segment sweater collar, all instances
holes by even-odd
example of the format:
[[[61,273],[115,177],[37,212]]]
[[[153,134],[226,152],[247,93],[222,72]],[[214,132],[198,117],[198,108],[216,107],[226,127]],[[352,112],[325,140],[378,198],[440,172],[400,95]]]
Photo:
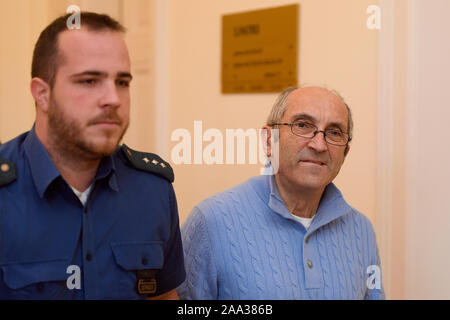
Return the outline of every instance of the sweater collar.
[[[322,196],[318,209],[310,227],[308,229],[308,234],[331,222],[339,218],[353,209],[347,204],[338,188],[333,183],[329,183],[326,187]],[[272,211],[286,219],[295,220],[285,205],[280,195],[276,184],[274,175],[267,175],[258,178],[264,181],[261,181],[260,188],[257,188],[259,194],[266,202]]]

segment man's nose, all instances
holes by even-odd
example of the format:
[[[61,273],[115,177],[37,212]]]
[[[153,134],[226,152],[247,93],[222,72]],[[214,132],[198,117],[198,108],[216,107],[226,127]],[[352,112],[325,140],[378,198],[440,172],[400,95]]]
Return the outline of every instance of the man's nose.
[[[321,131],[317,131],[314,137],[311,138],[308,144],[309,147],[317,151],[318,152],[323,152],[327,150],[328,149],[328,145],[325,139],[325,132]]]
[[[103,107],[109,106],[112,107],[118,107],[120,104],[120,99],[117,86],[116,85],[114,81],[105,81],[105,84],[103,88],[103,91],[100,105]]]

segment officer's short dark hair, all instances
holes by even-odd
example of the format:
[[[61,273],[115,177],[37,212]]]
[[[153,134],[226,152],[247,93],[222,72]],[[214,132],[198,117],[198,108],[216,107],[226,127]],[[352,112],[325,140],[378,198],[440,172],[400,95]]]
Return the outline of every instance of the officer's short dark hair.
[[[42,31],[35,45],[32,61],[32,70],[31,74],[32,78],[37,77],[45,81],[52,87],[53,87],[55,81],[57,70],[63,59],[58,51],[58,35],[62,32],[68,30],[67,21],[71,16],[73,14],[67,14],[56,19]],[[127,30],[117,21],[105,14],[101,14],[90,12],[80,12],[81,27],[93,31],[109,30],[123,33]]]

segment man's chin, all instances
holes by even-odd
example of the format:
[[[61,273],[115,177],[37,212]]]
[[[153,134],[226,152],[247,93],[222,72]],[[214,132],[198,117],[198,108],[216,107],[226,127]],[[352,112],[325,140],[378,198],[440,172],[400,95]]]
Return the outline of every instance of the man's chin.
[[[99,156],[104,157],[110,156],[112,154],[117,150],[118,145],[115,145],[115,146],[111,148],[107,148],[99,149],[98,152],[96,152]]]
[[[86,135],[85,138],[85,143],[86,151],[90,151],[93,155],[102,156],[100,157],[108,156],[115,152],[125,132],[125,129],[121,132],[114,132],[114,134],[100,134],[96,133],[91,135],[90,137]]]
[[[92,143],[87,146],[84,146],[82,149],[93,158],[102,158],[108,156],[109,156],[114,153],[117,149],[119,143],[117,142],[110,142],[108,143]]]
[[[301,170],[296,172],[292,176],[292,177],[297,183],[297,184],[303,188],[307,189],[316,190],[320,190],[324,188],[329,182],[329,178],[328,176],[324,176],[323,173],[319,173],[309,170]]]

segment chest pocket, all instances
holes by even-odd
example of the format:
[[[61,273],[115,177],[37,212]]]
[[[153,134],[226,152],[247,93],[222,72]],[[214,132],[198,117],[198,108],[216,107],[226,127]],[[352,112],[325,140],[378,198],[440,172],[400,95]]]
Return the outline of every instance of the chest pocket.
[[[68,291],[66,282],[69,275],[66,272],[68,265],[70,264],[68,260],[62,259],[60,260],[34,262],[25,262],[4,264],[0,263],[0,267],[3,279],[4,286],[0,291],[1,298],[6,299],[33,299],[66,298]]]
[[[146,296],[138,293],[138,278],[137,276],[138,270],[152,270],[155,275],[156,285],[156,291],[158,288],[158,272],[164,267],[164,257],[163,242],[157,241],[150,242],[140,242],[112,243],[111,245],[116,263],[122,271],[122,275],[119,279],[119,291],[123,294],[122,298],[142,298]]]

